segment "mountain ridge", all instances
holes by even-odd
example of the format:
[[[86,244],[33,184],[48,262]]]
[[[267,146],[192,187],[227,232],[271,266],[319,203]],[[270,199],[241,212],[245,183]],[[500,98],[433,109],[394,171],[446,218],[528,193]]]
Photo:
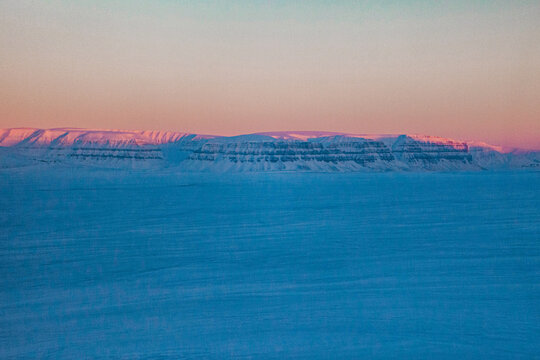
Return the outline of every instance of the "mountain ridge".
[[[412,133],[388,134],[348,133],[344,132],[322,131],[279,131],[259,132],[227,136],[223,135],[203,134],[184,132],[165,130],[138,130],[87,128],[66,127],[50,128],[16,127],[18,128],[4,128],[0,129],[0,146],[12,146],[16,144],[17,138],[33,135],[38,136],[42,139],[55,135],[59,138],[68,134],[75,134],[82,138],[86,137],[91,139],[90,135],[101,135],[103,140],[112,140],[122,138],[120,135],[124,135],[123,140],[127,142],[132,139],[141,138],[145,138],[148,144],[162,144],[176,141],[185,136],[192,136],[203,139],[234,138],[256,136],[267,136],[279,140],[297,140],[306,141],[310,139],[317,138],[339,136],[377,140],[388,138],[392,139],[403,135],[414,138],[415,140],[432,141],[452,141],[465,143],[471,147],[476,147],[489,148],[497,151],[506,153],[514,151],[539,151],[540,149],[533,149],[513,147],[508,147],[489,144],[481,141],[471,140],[461,140],[445,137]],[[48,143],[44,140],[43,142],[45,146]],[[112,139],[105,136],[109,135]]]
[[[264,132],[231,136],[208,135],[169,131],[99,129],[83,129],[66,127],[49,129],[27,128],[0,129],[0,168],[23,166],[34,163],[60,163],[64,164],[115,167],[175,167],[182,171],[385,171],[393,170],[406,171],[432,171],[533,168],[540,167],[539,151],[511,150],[477,141],[463,141],[435,136],[412,134],[352,134],[340,132],[314,131],[286,131]]]

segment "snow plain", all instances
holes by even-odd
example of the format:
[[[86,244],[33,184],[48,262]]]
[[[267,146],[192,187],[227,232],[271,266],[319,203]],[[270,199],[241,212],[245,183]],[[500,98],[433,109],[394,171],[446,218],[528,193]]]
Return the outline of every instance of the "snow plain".
[[[52,168],[46,166],[0,170],[0,358],[282,358],[519,359],[540,358],[540,172],[378,173],[303,173],[187,174],[163,171]]]

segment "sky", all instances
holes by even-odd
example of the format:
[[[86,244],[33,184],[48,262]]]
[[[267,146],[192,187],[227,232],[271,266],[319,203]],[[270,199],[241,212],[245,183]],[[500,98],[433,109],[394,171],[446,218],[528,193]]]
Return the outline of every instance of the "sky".
[[[499,145],[540,149],[540,1],[316,1],[231,1],[127,0],[59,1],[0,0],[0,127],[66,127],[167,130],[223,135],[282,130],[314,130],[359,133],[414,133],[484,141]]]

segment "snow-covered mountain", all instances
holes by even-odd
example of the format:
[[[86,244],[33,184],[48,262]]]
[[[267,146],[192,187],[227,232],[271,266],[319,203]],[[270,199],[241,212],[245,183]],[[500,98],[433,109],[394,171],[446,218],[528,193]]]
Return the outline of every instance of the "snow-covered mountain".
[[[461,141],[431,136],[409,135],[376,135],[327,132],[269,132],[227,137],[164,131],[95,130],[64,128],[49,129],[17,128],[0,130],[0,167],[15,167],[46,163],[53,164],[98,166],[109,167],[174,167],[181,171],[387,171],[392,170],[419,171],[471,170],[521,168],[540,168],[540,153],[533,151],[506,151],[502,148],[482,143]]]

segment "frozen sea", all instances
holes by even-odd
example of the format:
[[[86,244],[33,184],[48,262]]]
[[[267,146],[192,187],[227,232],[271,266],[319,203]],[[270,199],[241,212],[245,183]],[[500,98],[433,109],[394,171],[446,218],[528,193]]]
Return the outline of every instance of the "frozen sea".
[[[311,173],[187,174],[171,172],[31,168],[0,171],[0,358],[143,358],[170,359],[182,358],[425,359],[540,359],[540,172],[380,173],[319,174]]]

